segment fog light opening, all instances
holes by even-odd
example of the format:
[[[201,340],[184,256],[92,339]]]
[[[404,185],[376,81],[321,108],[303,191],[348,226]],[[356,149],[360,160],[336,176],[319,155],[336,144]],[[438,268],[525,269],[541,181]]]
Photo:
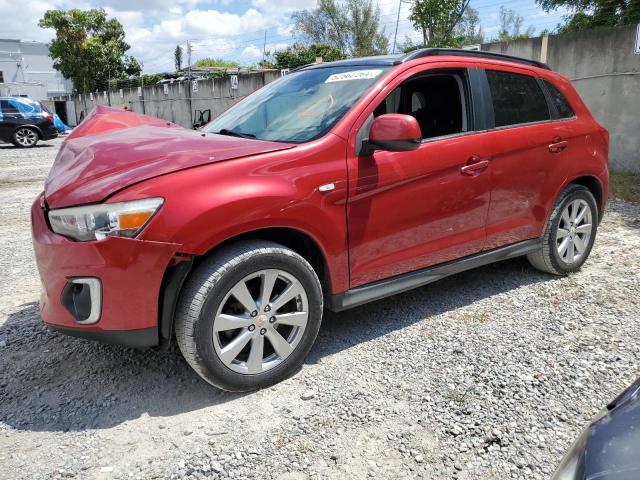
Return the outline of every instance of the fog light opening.
[[[64,306],[71,314],[77,323],[85,325],[97,323],[101,316],[102,289],[100,280],[97,278],[88,277],[84,278],[75,278],[70,280],[63,289],[61,301]]]

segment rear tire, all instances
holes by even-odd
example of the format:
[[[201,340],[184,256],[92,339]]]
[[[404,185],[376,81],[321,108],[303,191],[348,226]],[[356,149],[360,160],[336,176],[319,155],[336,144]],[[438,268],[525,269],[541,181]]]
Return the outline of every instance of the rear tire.
[[[532,266],[539,270],[556,275],[565,275],[578,271],[587,259],[593,246],[599,221],[597,203],[592,193],[583,185],[571,184],[564,190],[555,203],[553,210],[546,225],[541,248],[537,251],[530,254],[527,257]]]
[[[22,148],[32,148],[38,143],[39,137],[38,133],[34,129],[27,127],[19,127],[14,133],[12,143],[16,146]]]
[[[186,360],[203,379],[216,387],[230,391],[248,391],[266,387],[286,378],[299,369],[316,339],[322,316],[322,291],[317,275],[306,260],[293,251],[273,242],[261,241],[243,241],[224,248],[204,260],[188,277],[180,295],[176,312],[175,327],[177,343]]]

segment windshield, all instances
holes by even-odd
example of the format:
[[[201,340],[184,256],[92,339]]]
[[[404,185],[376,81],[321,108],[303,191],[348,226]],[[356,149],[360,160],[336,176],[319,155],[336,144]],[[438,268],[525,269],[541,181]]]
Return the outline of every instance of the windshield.
[[[389,67],[342,66],[312,69],[295,72],[267,85],[225,112],[206,126],[203,131],[274,141],[298,143],[305,142],[321,137],[330,130]]]

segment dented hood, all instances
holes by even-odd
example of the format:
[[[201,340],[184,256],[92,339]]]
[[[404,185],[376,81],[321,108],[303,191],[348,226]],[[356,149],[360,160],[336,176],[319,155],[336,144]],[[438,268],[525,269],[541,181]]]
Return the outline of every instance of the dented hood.
[[[157,118],[98,105],[87,117],[67,138],[62,145],[45,183],[45,194],[49,207],[57,208],[101,201],[118,190],[147,179],[183,169],[220,161],[291,148],[293,144],[247,139],[189,130]]]

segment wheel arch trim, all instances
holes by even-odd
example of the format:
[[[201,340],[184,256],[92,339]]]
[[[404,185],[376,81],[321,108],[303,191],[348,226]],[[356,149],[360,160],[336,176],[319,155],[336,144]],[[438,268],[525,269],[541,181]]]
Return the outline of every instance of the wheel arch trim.
[[[269,240],[291,249],[308,261],[318,276],[324,293],[328,295],[331,293],[331,285],[332,271],[325,252],[321,244],[312,234],[299,228],[287,226],[248,229],[217,242],[201,255],[180,255],[179,262],[168,267],[163,278],[159,300],[158,328],[161,341],[161,347],[167,348],[173,335],[177,302],[185,281],[199,258],[203,258],[213,254],[223,247],[238,241],[252,239]],[[293,234],[295,238],[282,240],[284,235]],[[305,245],[300,244],[299,241],[310,242]],[[303,248],[311,246],[312,250],[307,250]],[[308,256],[318,254],[312,258]]]
[[[583,174],[570,177],[565,181],[560,189],[556,193],[554,199],[554,203],[563,191],[571,184],[581,185],[588,189],[594,196],[598,210],[598,224],[601,222],[606,204],[606,198],[602,180],[598,175],[590,174]],[[553,207],[551,207],[548,216],[550,216]]]
[[[40,140],[42,140],[43,136],[42,130],[37,126],[32,124],[28,124],[24,125],[20,125],[14,128],[13,133],[14,134],[19,130],[23,128],[28,128],[34,130],[37,134]]]

